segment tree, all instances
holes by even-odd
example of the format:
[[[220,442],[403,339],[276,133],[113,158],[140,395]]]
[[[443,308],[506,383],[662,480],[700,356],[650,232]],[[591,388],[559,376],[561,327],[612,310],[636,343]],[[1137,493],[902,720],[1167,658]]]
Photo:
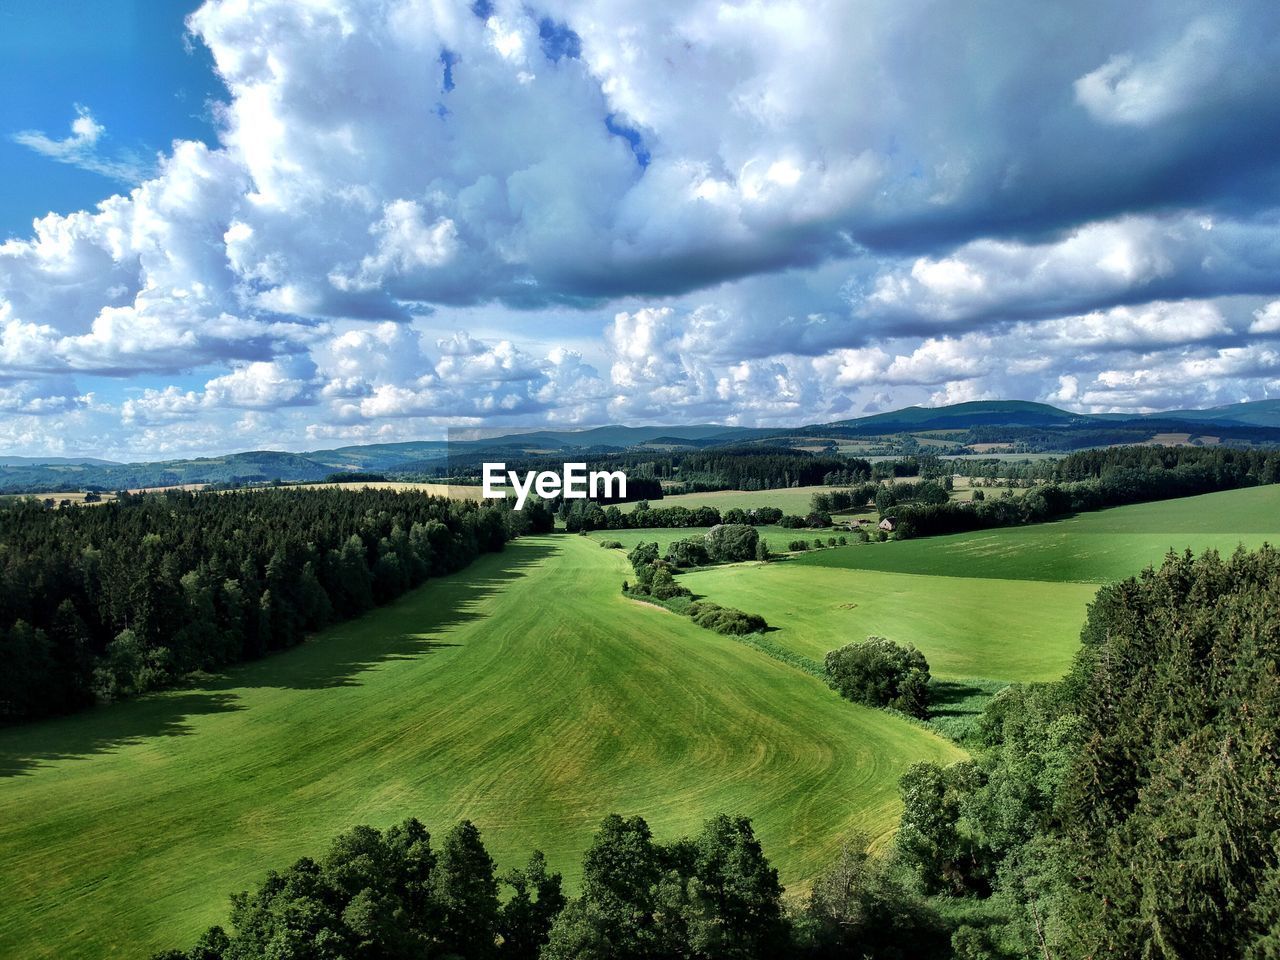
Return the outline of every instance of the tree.
[[[886,706],[920,718],[927,718],[929,706],[929,666],[923,654],[913,646],[902,647],[884,638],[870,636],[865,642],[849,644],[826,654],[825,671],[828,683],[848,699],[873,706]]]
[[[435,898],[441,912],[439,937],[444,953],[454,953],[469,960],[482,960],[495,954],[499,912],[498,885],[494,872],[494,863],[482,843],[479,831],[472,822],[463,820],[445,836],[435,870]]]
[[[547,943],[552,925],[564,908],[566,900],[563,894],[560,873],[548,873],[545,858],[540,851],[535,851],[524,869],[508,871],[501,881],[512,888],[512,895],[501,908],[498,923],[498,929],[502,940],[500,952],[502,957],[517,960],[537,960],[542,947]]]
[[[869,854],[867,836],[857,835],[847,839],[836,862],[817,879],[799,917],[799,938],[809,956],[821,960],[849,957],[864,957],[879,960],[940,960],[951,956],[947,925],[932,906],[900,882],[887,865]]]
[[[713,561],[719,563],[735,562],[754,559],[759,538],[758,532],[754,527],[744,524],[725,524],[714,525],[704,536],[706,552]]]

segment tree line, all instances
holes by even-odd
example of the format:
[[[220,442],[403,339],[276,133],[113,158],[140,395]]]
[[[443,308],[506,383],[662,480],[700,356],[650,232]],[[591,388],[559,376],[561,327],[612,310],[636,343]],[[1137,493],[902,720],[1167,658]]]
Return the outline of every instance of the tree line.
[[[705,505],[694,508],[681,506],[651,507],[647,501],[640,501],[631,512],[623,512],[616,506],[602,507],[594,502],[582,500],[560,500],[556,507],[558,518],[563,519],[567,532],[586,532],[595,530],[658,529],[709,527],[724,523],[755,526],[763,526],[778,523],[783,517],[783,511],[774,507],[762,507],[744,510],[735,508],[724,511]]]
[[[740,636],[764,631],[769,627],[762,617],[704,600],[693,601],[691,591],[675,580],[674,575],[679,569],[749,560],[767,561],[772,557],[768,547],[752,526],[740,524],[722,524],[711,528],[704,536],[672,542],[661,557],[658,542],[638,543],[627,556],[635,574],[635,581],[623,581],[622,592],[627,596],[661,604],[676,612],[689,616],[698,625],[723,634]]]
[[[296,645],[309,633],[388,602],[433,577],[460,570],[483,552],[501,550],[508,539],[526,531],[551,529],[551,513],[539,504],[517,514],[499,501],[477,504],[385,490],[272,489],[211,495],[179,492],[124,497],[109,504],[51,510],[34,501],[16,501],[0,510],[0,723],[47,716],[172,685],[195,670],[210,670]]]
[[[947,944],[947,927],[926,901],[911,894],[867,852],[867,838],[855,835],[806,896],[789,900],[747,817],[713,816],[696,836],[659,842],[643,817],[607,816],[583,857],[581,894],[567,899],[560,874],[550,871],[542,854],[535,851],[524,868],[498,873],[476,826],[464,820],[445,835],[437,850],[426,828],[414,818],[384,831],[361,825],[338,836],[320,859],[303,858],[282,871],[271,871],[257,888],[231,896],[230,927],[212,926],[191,947],[155,954],[153,960],[416,960],[435,957],[468,960],[830,960],[843,956],[899,960],[938,957]]]
[[[1009,490],[1000,498],[965,501],[890,503],[881,507],[882,516],[892,515],[898,522],[897,537],[943,534],[1044,521],[1055,517],[1114,506],[1184,497],[1280,481],[1280,453],[1254,450],[1134,447],[1076,453],[1053,466],[1053,480],[1037,485],[1016,499]]]

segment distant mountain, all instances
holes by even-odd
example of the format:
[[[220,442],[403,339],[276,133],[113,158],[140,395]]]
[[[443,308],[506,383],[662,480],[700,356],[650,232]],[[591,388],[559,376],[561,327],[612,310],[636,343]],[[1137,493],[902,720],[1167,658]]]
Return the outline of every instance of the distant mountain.
[[[1059,425],[1088,420],[1088,415],[1076,414],[1042,403],[1023,401],[974,401],[933,408],[914,406],[899,410],[831,423],[826,426],[856,429],[860,431],[889,433],[904,430],[960,429],[981,425],[1036,426]]]
[[[446,441],[411,441],[396,443],[357,445],[305,453],[300,455],[311,461],[329,467],[331,471],[349,470],[356,471],[378,471],[391,469],[404,464],[443,458],[447,453],[449,445]]]
[[[1206,435],[1226,442],[1280,445],[1280,398],[1220,406],[1205,410],[1182,410],[1148,414],[1078,414],[1041,403],[1022,401],[975,401],[939,407],[914,407],[800,428],[755,429],[708,424],[649,426],[610,425],[578,430],[545,430],[469,440],[439,440],[345,446],[303,453],[253,451],[206,458],[122,464],[103,459],[10,456],[0,457],[0,492],[56,492],[89,488],[126,489],[208,483],[306,482],[320,480],[340,471],[436,476],[443,468],[472,468],[482,460],[561,455],[586,458],[624,450],[650,449],[654,452],[756,443],[802,445],[800,441],[824,437],[887,438],[892,451],[895,436],[951,430],[951,450],[987,449],[993,444],[1018,444],[1022,450],[1063,451],[1114,444],[1152,442],[1159,434],[1188,434],[1198,443]],[[915,449],[912,437],[902,437],[900,448]]]
[[[80,458],[48,457],[0,456],[0,466],[69,465],[80,465],[107,466],[118,465],[115,461],[86,457]]]
[[[727,442],[748,437],[765,435],[769,431],[710,424],[696,424],[684,426],[648,426],[634,427],[614,425],[567,431],[539,431],[506,435],[473,443],[495,446],[526,445],[537,443],[556,446],[589,448],[605,446],[627,448],[655,441],[667,443],[715,439]]]
[[[1173,419],[1191,422],[1208,422],[1241,424],[1263,427],[1280,427],[1280,398],[1267,400],[1237,403],[1203,410],[1181,410],[1146,415],[1146,419]]]

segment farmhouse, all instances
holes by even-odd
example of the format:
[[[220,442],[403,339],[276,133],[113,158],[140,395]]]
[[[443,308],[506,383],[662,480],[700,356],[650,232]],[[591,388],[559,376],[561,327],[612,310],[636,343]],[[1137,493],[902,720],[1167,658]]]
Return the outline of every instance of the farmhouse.
[[[888,532],[893,532],[896,527],[896,518],[888,517],[882,520],[879,524],[879,529]]]

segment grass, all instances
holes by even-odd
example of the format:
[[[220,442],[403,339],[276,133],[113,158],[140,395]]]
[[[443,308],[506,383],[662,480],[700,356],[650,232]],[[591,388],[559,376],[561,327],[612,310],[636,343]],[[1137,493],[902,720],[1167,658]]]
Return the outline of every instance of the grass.
[[[982,579],[1006,579],[1103,583],[1123,578],[1160,561],[1168,551],[1216,549],[1229,552],[1241,543],[1249,548],[1280,541],[1280,484],[1096,511],[1050,523],[883,544],[868,544],[810,554],[794,561],[802,565]]]
[[[666,496],[660,500],[650,500],[650,506],[656,508],[668,508],[678,506],[695,509],[701,506],[712,506],[723,512],[732,508],[749,509],[764,507],[775,507],[790,515],[805,515],[810,513],[812,494],[840,489],[822,485],[752,491],[731,490],[682,494]],[[618,505],[623,512],[629,512],[635,509],[635,502]]]
[[[790,515],[807,515],[812,507],[812,498],[815,493],[828,493],[846,488],[821,485],[754,491],[731,490],[673,495],[650,501],[651,508],[681,506],[692,509],[702,506],[711,506],[723,511],[735,508],[748,509],[763,507],[775,507]],[[967,478],[956,480],[951,499],[966,500],[972,499],[973,487]],[[988,497],[1001,495],[1003,488],[987,488],[983,491]],[[875,513],[855,510],[845,512],[850,516],[871,516]],[[619,504],[619,509],[626,513],[635,509],[636,503]],[[1027,490],[1013,487],[1016,496],[1024,495]],[[902,478],[904,482],[918,482],[919,477]]]
[[[1053,680],[1065,673],[1076,648],[1088,603],[1097,589],[1092,584],[1011,581],[885,573],[818,565],[803,560],[706,568],[681,576],[681,583],[718,603],[761,615],[775,629],[768,635],[781,645],[820,662],[829,650],[876,635],[904,644],[912,643],[924,652],[935,675],[944,678],[994,677],[1016,682]],[[821,551],[829,556],[885,550],[900,544],[878,544]]]
[[[618,553],[623,554],[642,542],[657,542],[661,551],[665,551],[673,541],[704,536],[710,528],[706,527],[678,528],[607,530],[592,531],[583,538],[598,543],[613,541],[623,543],[623,549]],[[831,529],[819,531],[789,529],[776,526],[758,526],[757,530],[761,538],[768,542],[770,549],[777,553],[784,552],[791,541],[802,539],[811,541],[820,534],[824,540],[829,536],[839,536],[837,532]],[[628,566],[625,573],[631,573]]]
[[[611,811],[643,814],[663,838],[696,830],[705,817],[720,811],[750,814],[785,883],[800,886],[834,856],[844,835],[859,829],[886,841],[899,813],[896,779],[913,760],[956,760],[961,751],[932,733],[886,713],[845,703],[823,684],[749,646],[618,594],[626,557],[578,536],[553,535],[521,541],[362,619],[332,630],[295,650],[233,671],[205,685],[0,734],[0,954],[24,958],[135,957],[190,941],[205,925],[226,919],[226,896],[299,856],[320,853],[333,833],[358,822],[386,825],[413,814],[439,832],[462,816],[476,820],[500,866],[515,865],[538,845],[574,885],[580,856],[602,816]]]

